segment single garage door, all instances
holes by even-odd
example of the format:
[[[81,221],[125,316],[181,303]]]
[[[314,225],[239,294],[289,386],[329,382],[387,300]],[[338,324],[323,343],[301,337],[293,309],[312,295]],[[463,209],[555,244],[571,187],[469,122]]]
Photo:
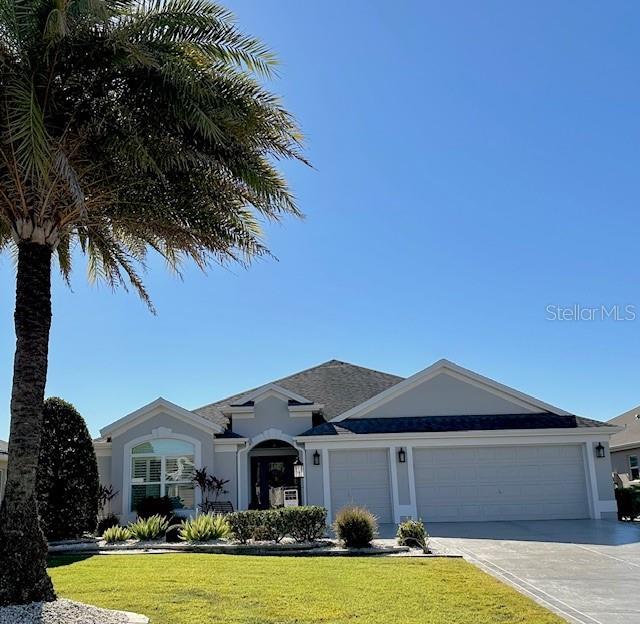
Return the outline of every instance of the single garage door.
[[[413,449],[414,459],[417,511],[424,522],[451,521],[483,521],[589,518],[589,510],[582,448],[578,445],[544,446],[510,446],[467,448]]]
[[[332,511],[334,515],[338,510],[347,505],[355,504],[367,507],[378,519],[380,523],[392,523],[391,498],[388,458],[388,449],[372,449],[369,450],[329,451],[331,499]]]

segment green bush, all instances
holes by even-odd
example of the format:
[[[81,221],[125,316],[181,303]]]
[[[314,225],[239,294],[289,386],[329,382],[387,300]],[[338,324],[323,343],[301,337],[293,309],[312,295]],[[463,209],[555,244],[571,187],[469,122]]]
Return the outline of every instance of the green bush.
[[[229,524],[224,516],[211,514],[200,514],[194,518],[190,518],[183,522],[181,529],[179,531],[179,536],[181,540],[189,542],[204,542],[217,539],[223,539],[229,537],[231,532]]]
[[[257,512],[256,521],[258,525],[254,531],[253,540],[272,541],[278,543],[289,534],[289,527],[284,509],[271,509]]]
[[[429,537],[421,520],[408,520],[399,524],[396,536],[399,545],[403,546],[416,547],[416,546],[422,549],[425,553],[428,552],[428,543]]]
[[[105,531],[102,537],[107,543],[123,542],[132,538],[131,533],[127,527],[115,526],[105,529]]]
[[[327,512],[325,508],[320,506],[303,506],[299,507],[291,507],[278,510],[283,515],[285,524],[285,534],[291,537],[298,542],[312,542],[324,536],[326,529]]]
[[[135,510],[139,518],[148,518],[152,516],[159,515],[170,521],[176,508],[176,500],[167,496],[161,497],[156,497],[150,496],[140,500],[136,506]]]
[[[250,539],[279,542],[285,537],[290,537],[299,542],[309,542],[319,539],[324,535],[326,528],[326,510],[319,506],[304,506],[266,510],[256,510],[240,511],[229,514],[226,517],[234,538],[241,543],[246,543]]]
[[[259,526],[259,517],[260,512],[257,510],[250,510],[246,511],[237,511],[224,516],[227,522],[234,539],[243,544],[253,537],[256,527]]]
[[[619,520],[633,520],[636,518],[640,517],[640,488],[636,487],[628,487],[626,488],[617,488],[615,491]]]
[[[338,511],[334,525],[334,530],[337,536],[344,544],[348,548],[363,548],[369,546],[377,533],[378,526],[376,518],[367,508],[356,506],[347,506]]]
[[[98,521],[98,525],[96,529],[96,535],[101,536],[104,534],[105,530],[111,527],[119,525],[119,517],[113,514],[111,514],[103,518]]]
[[[155,515],[147,518],[143,518],[139,517],[136,521],[129,524],[128,528],[133,538],[140,540],[157,540],[164,536],[169,526],[167,519],[160,515]]]
[[[93,533],[96,529],[100,489],[97,464],[91,436],[82,417],[70,403],[58,398],[49,398],[44,402],[42,438],[39,455],[36,488],[38,508],[42,528],[49,541],[81,537],[85,533]]]

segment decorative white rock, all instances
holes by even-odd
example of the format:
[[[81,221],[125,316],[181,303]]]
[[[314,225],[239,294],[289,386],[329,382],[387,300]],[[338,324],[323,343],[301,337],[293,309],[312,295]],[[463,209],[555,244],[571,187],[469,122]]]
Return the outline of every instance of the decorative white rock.
[[[104,609],[64,599],[60,599],[53,602],[36,602],[24,605],[4,607],[0,608],[0,624],[148,624],[149,620],[146,616],[128,612]]]

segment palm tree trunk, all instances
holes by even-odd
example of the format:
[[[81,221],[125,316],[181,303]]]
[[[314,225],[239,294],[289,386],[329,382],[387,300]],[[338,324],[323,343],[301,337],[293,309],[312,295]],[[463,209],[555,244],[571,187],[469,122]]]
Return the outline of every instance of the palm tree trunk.
[[[42,411],[47,371],[49,334],[51,323],[51,250],[49,246],[23,241],[18,247],[18,260],[15,317],[16,345],[11,403],[11,423],[7,480],[4,499],[0,508],[0,605],[28,603],[34,601],[47,601],[55,599],[53,587],[46,570],[47,544],[39,525],[35,486],[42,425]]]

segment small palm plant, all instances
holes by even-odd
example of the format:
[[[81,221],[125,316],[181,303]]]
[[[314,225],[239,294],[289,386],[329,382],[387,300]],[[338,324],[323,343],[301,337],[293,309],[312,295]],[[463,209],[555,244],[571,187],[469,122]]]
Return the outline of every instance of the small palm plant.
[[[112,543],[123,542],[129,540],[132,536],[130,531],[127,527],[117,526],[112,526],[105,530],[102,536],[102,538],[105,542],[110,544]]]
[[[128,527],[130,533],[133,538],[140,540],[156,540],[164,537],[169,526],[169,523],[165,517],[157,514],[146,518],[139,518],[134,522],[130,523]]]
[[[229,525],[223,516],[208,513],[198,515],[197,517],[188,519],[184,521],[179,532],[179,536],[181,540],[189,542],[204,542],[219,539],[224,539],[230,537],[231,533]]]

